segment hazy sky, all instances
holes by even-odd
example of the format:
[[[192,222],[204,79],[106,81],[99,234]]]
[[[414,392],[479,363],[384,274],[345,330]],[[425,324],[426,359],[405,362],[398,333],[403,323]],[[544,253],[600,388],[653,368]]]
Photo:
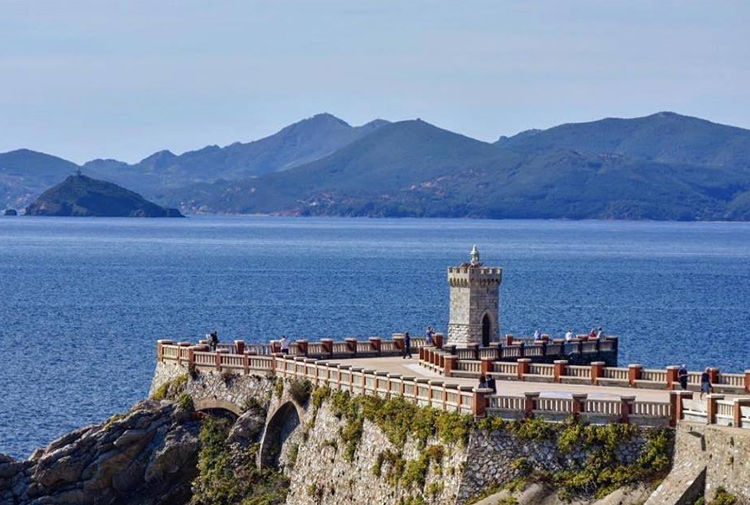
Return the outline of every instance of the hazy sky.
[[[487,141],[530,128],[596,119],[607,116],[630,117],[668,110],[750,128],[750,1],[601,0],[593,1],[432,1],[384,0],[216,1],[0,0],[0,152],[26,147],[81,162],[100,157],[134,162],[162,148],[179,153],[211,144],[221,145],[263,137],[294,121],[325,111],[357,125],[378,117],[394,120],[420,117],[439,126]]]

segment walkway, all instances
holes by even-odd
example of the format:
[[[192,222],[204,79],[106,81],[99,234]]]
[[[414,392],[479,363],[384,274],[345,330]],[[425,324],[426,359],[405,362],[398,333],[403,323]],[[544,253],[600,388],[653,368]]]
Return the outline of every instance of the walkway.
[[[523,396],[525,392],[539,391],[542,397],[559,397],[568,398],[574,393],[587,393],[589,398],[610,399],[616,399],[622,396],[636,396],[637,401],[669,402],[669,391],[660,390],[602,386],[551,383],[524,381],[515,381],[497,380],[497,389],[499,394]],[[374,370],[414,377],[441,380],[448,384],[452,384],[476,386],[478,382],[474,379],[442,376],[419,365],[417,355],[410,360],[394,357],[360,358],[333,360],[324,360],[329,363],[338,363]]]

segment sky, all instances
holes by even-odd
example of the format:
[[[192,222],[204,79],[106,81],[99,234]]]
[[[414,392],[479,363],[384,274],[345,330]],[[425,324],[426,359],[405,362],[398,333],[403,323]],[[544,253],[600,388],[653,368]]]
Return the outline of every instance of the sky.
[[[750,129],[750,3],[745,0],[700,1],[642,0],[455,1],[375,0],[221,1],[117,0],[0,0],[0,152],[26,147],[81,163],[96,158],[113,158],[133,163],[163,148],[179,153],[209,145],[251,141],[268,135],[289,124],[321,112],[329,112],[356,126],[377,118],[396,120],[419,118],[444,128],[489,142],[528,129],[609,117],[635,117],[668,110]]]

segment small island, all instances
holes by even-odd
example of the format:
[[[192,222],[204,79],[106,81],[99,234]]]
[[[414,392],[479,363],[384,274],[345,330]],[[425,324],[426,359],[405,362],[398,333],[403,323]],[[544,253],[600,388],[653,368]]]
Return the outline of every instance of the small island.
[[[92,217],[184,217],[177,209],[162,207],[145,199],[141,195],[109,182],[95,179],[85,176],[78,171],[73,175],[69,176],[61,183],[47,190],[34,202],[26,208],[26,215],[37,216],[69,216]]]
[[[17,216],[17,212],[15,209],[9,208],[7,209],[5,209],[5,211],[3,213],[4,216]]]

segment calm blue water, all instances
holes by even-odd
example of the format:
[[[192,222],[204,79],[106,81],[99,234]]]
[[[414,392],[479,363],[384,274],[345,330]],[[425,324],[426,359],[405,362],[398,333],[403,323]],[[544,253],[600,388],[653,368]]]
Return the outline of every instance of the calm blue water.
[[[478,245],[485,263],[503,266],[501,333],[530,334],[535,328],[561,335],[568,326],[582,332],[595,325],[621,337],[621,363],[638,362],[653,368],[684,362],[694,369],[717,364],[727,371],[750,369],[750,223],[684,223],[240,218],[172,220],[29,218],[0,218],[0,451],[21,457],[65,432],[125,410],[146,395],[154,365],[155,339],[195,337],[217,328],[221,337],[264,341],[282,334],[308,338],[383,335],[405,330],[420,334],[428,323],[445,330],[448,317],[446,267],[467,260],[472,243]]]

